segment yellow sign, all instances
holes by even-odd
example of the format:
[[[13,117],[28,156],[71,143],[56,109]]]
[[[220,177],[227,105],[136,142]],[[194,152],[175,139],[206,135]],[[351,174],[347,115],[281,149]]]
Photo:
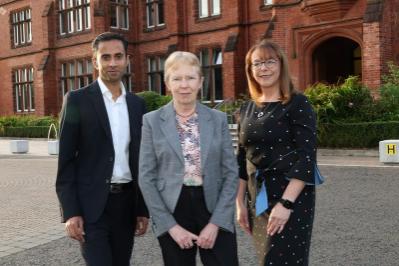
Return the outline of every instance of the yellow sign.
[[[397,144],[386,144],[387,150],[387,154],[390,155],[395,155],[397,150],[396,145]]]

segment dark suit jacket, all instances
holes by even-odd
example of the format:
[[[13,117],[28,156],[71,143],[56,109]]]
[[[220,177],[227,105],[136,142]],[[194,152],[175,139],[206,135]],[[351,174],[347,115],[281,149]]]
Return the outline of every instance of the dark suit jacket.
[[[96,81],[86,87],[69,93],[63,107],[60,132],[60,144],[56,185],[56,191],[61,206],[61,213],[63,222],[74,216],[82,216],[86,222],[95,222],[103,212],[109,192],[109,185],[112,176],[115,154],[109,120],[100,87]],[[142,117],[145,112],[145,105],[143,100],[128,92],[126,98],[129,116],[131,141],[129,147],[129,164],[133,179],[136,204],[135,215],[148,217],[148,212],[138,186],[138,161],[141,133]]]

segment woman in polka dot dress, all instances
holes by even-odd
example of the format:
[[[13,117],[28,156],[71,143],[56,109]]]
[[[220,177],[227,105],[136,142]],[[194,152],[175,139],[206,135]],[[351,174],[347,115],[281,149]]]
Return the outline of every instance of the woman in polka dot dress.
[[[246,58],[246,71],[250,93],[252,100],[242,106],[240,112],[238,159],[240,170],[240,186],[236,202],[237,208],[237,218],[240,225],[245,231],[252,235],[259,260],[261,265],[308,265],[308,259],[315,203],[315,187],[311,185],[305,185],[314,183],[314,165],[316,157],[316,128],[315,115],[306,97],[293,89],[286,58],[283,52],[279,46],[267,40],[263,40],[248,51]],[[265,191],[264,198],[260,197],[263,187]],[[265,205],[263,211],[260,205]]]

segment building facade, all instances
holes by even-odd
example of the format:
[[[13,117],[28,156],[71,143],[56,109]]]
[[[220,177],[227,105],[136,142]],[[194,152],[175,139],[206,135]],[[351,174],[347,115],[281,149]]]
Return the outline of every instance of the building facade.
[[[0,0],[0,27],[2,34],[0,49],[0,115],[23,114],[45,115],[58,113],[62,104],[64,93],[87,85],[97,77],[91,62],[91,42],[95,36],[104,31],[114,31],[125,35],[129,42],[130,62],[124,80],[128,89],[137,92],[149,89],[163,94],[167,93],[163,80],[163,67],[166,56],[175,50],[186,50],[198,55],[202,64],[205,80],[200,96],[203,101],[217,102],[228,99],[233,99],[246,92],[244,61],[246,52],[252,44],[263,38],[269,38],[280,44],[287,53],[296,87],[302,90],[316,82],[336,83],[349,75],[359,75],[365,85],[375,89],[379,87],[382,76],[387,70],[387,61],[399,62],[399,0],[159,0]]]

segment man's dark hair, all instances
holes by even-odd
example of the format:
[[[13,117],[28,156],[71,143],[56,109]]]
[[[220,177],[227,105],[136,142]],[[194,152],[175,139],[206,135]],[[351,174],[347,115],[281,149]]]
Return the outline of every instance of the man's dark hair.
[[[93,54],[94,53],[96,53],[98,49],[99,43],[102,42],[114,40],[118,40],[121,41],[124,47],[125,54],[127,54],[128,43],[124,36],[118,33],[110,32],[105,32],[100,34],[93,40],[92,45]]]

